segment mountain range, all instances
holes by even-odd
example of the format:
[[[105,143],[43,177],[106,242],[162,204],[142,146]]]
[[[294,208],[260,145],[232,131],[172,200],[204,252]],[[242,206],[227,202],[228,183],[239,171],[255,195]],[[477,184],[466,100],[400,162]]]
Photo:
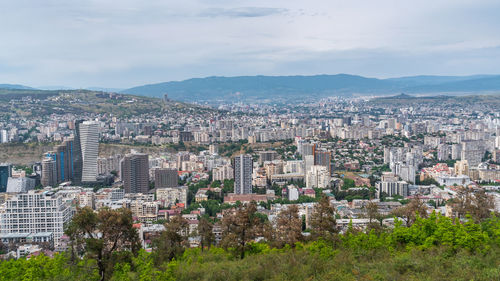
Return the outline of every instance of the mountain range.
[[[181,81],[175,81],[139,86],[119,91],[122,93],[154,97],[162,97],[166,93],[170,99],[185,101],[245,100],[280,100],[301,99],[305,97],[349,96],[368,95],[391,95],[399,93],[422,94],[453,94],[468,93],[481,94],[495,92],[500,92],[500,75],[445,76],[417,76],[381,79],[345,74],[338,74],[334,75],[292,76],[251,76],[221,77],[217,76],[202,78],[194,78]],[[19,89],[29,89],[30,87],[20,85],[0,84],[0,88]],[[120,89],[98,88],[100,90],[118,91]]]
[[[368,95],[392,95],[396,93],[427,94],[439,93],[444,94],[500,92],[500,75],[448,76],[417,76],[383,79],[369,78],[360,76],[343,74],[335,75],[293,76],[254,76],[197,78],[185,80],[146,85],[123,90],[122,93],[160,97],[167,93],[171,99],[188,100],[200,100],[205,101],[221,99],[263,99],[280,98],[285,99],[309,97]]]

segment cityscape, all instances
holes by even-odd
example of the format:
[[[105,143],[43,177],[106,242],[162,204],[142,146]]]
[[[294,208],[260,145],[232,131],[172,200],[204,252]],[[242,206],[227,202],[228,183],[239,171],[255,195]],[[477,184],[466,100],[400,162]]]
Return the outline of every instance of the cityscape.
[[[0,280],[499,280],[500,272],[500,74],[455,73],[438,67],[437,75],[397,75],[387,72],[379,76],[359,70],[364,75],[318,75],[322,69],[310,68],[302,76],[283,71],[254,73],[241,71],[239,54],[235,56],[234,76],[209,63],[216,76],[193,78],[200,73],[179,65],[179,74],[172,74],[170,82],[155,83],[134,72],[107,83],[99,73],[81,72],[82,83],[118,84],[114,87],[78,87],[78,77],[59,74],[62,80],[49,78],[46,83],[67,83],[74,86],[33,86],[26,80],[12,78],[0,57],[0,83],[0,101]],[[282,9],[256,7],[206,8],[195,17],[209,26],[234,23],[235,30],[243,30],[241,19],[257,24],[269,17],[287,17],[302,21],[305,14],[311,21],[326,16],[321,13],[295,12],[296,2]],[[108,14],[108,20],[128,21],[120,8],[119,20]],[[167,15],[184,27],[183,21],[173,12]],[[81,18],[90,26],[100,22]],[[98,17],[88,6],[84,12]],[[291,62],[290,71],[300,73]],[[214,39],[203,39],[210,47]],[[41,11],[51,16],[50,7]],[[486,61],[484,70],[493,72]],[[131,11],[138,7],[127,2]],[[153,18],[160,15],[148,9]],[[53,77],[40,71],[41,77]],[[180,59],[188,59],[179,51]]]

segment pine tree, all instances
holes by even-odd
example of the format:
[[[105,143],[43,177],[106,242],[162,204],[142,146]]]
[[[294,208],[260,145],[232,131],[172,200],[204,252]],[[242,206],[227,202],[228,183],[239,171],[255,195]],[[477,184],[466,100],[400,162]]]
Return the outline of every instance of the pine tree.
[[[276,224],[276,234],[275,238],[278,245],[283,247],[286,243],[293,246],[297,242],[302,241],[302,220],[299,216],[298,211],[298,207],[295,205],[288,205],[288,207],[280,212],[277,217]]]
[[[257,207],[255,202],[252,202],[246,205],[240,205],[234,214],[229,214],[225,215],[223,221],[222,219],[223,237],[221,243],[224,248],[234,247],[238,251],[241,258],[243,259],[245,255],[245,251],[248,243],[254,240],[260,235],[262,235],[263,223],[257,214]]]
[[[209,248],[215,241],[215,236],[213,232],[213,225],[207,218],[203,217],[202,217],[199,222],[198,227],[198,235],[199,235],[201,239],[200,244],[202,250],[202,252],[205,246]]]
[[[365,208],[367,218],[369,219],[369,223],[367,229],[368,233],[371,229],[380,230],[382,227],[382,218],[378,210],[378,204],[375,202],[370,201],[367,204],[364,208]]]
[[[316,239],[321,237],[328,240],[332,239],[334,234],[338,232],[338,230],[336,226],[335,213],[334,207],[331,207],[329,197],[323,195],[322,197],[316,205],[313,212],[311,216],[310,223],[312,238]]]
[[[163,262],[172,260],[175,257],[180,256],[188,245],[189,227],[188,221],[181,216],[182,215],[178,215],[169,219],[169,220],[165,225],[165,231],[162,232],[159,237],[155,239],[154,244],[155,252],[154,252],[156,264],[162,264]]]
[[[139,237],[137,231],[133,227],[133,222],[131,210],[126,209],[112,210],[108,208],[100,209],[98,213],[87,207],[79,210],[70,223],[66,231],[72,242],[73,245],[79,245],[85,249],[86,256],[95,259],[97,263],[101,280],[108,278],[118,260],[116,260],[120,252],[126,254],[131,252],[135,255],[140,248]]]

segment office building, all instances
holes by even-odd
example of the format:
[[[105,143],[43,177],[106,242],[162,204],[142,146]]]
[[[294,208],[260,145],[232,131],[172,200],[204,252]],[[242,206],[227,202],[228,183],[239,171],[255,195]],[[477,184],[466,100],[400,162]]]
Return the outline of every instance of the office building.
[[[237,156],[234,160],[234,177],[235,181],[234,186],[234,194],[248,194],[252,193],[252,182],[253,164],[253,160],[251,155],[245,154]]]
[[[154,170],[155,182],[155,188],[160,188],[177,187],[178,185],[178,171],[175,169],[158,168]]]
[[[0,192],[6,192],[8,183],[8,178],[12,176],[12,165],[7,163],[1,163],[0,166]]]
[[[45,156],[51,158],[55,161],[56,169],[56,175],[57,173],[56,179],[57,183],[59,183],[73,180],[73,169],[74,165],[73,160],[74,160],[73,153],[73,139],[69,139],[65,141],[60,145],[56,146],[55,151],[48,152]]]
[[[85,183],[87,182],[90,183],[96,182],[97,175],[98,173],[97,164],[99,141],[98,123],[90,121],[83,121],[79,126],[79,132],[80,142],[82,161],[82,176],[81,181]]]
[[[128,193],[148,193],[149,189],[149,163],[148,154],[135,153],[133,154],[128,154],[122,159],[121,164],[121,175],[125,192]]]
[[[73,182],[77,184],[88,182],[89,183],[96,182],[97,174],[98,174],[97,163],[99,140],[98,126],[97,122],[77,120],[75,123],[75,137],[73,143],[73,169],[72,167],[73,175]]]
[[[42,162],[42,166],[41,185],[44,187],[50,186],[53,187],[57,185],[57,172],[56,163],[54,159],[50,157],[46,157]]]

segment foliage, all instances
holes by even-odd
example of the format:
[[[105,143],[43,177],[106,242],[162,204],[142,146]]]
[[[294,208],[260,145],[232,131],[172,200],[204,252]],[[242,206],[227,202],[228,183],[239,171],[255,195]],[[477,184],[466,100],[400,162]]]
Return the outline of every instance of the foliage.
[[[413,224],[408,227],[401,221],[397,220],[393,230],[386,229],[379,231],[357,231],[351,228],[346,233],[338,235],[339,243],[333,244],[321,238],[305,243],[297,242],[294,247],[273,248],[265,243],[248,242],[245,247],[245,258],[241,259],[240,254],[231,248],[212,247],[203,252],[198,248],[185,249],[170,260],[155,264],[156,250],[151,253],[141,250],[135,257],[116,263],[110,280],[500,280],[499,262],[500,258],[500,218],[493,216],[477,223],[470,215],[463,223],[432,212],[427,219],[417,216]],[[88,257],[78,258],[73,262],[68,254],[57,254],[52,258],[41,255],[27,259],[9,260],[0,262],[0,281],[7,280],[100,280],[97,261]]]
[[[86,207],[79,210],[70,223],[65,232],[70,237],[72,258],[77,254],[83,254],[89,258],[95,259],[99,270],[99,274],[102,280],[106,279],[112,271],[116,263],[128,258],[137,252],[140,246],[138,233],[133,226],[132,212],[128,209],[124,209],[112,210],[105,207],[96,213],[91,209]]]

